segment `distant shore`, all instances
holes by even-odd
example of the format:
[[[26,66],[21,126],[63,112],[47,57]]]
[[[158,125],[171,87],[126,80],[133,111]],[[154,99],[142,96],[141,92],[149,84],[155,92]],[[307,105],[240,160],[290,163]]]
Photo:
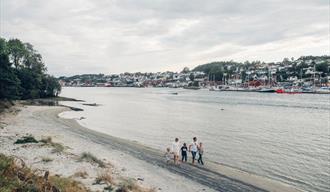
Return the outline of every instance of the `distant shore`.
[[[36,164],[35,159],[46,154],[32,153],[27,149],[12,150],[18,146],[13,146],[12,141],[16,138],[25,134],[31,134],[39,138],[47,136],[51,136],[57,141],[62,143],[68,147],[71,154],[78,154],[84,152],[91,152],[97,157],[113,164],[119,176],[123,175],[134,178],[143,185],[162,191],[243,191],[255,191],[294,192],[299,191],[294,188],[278,182],[225,166],[209,162],[206,167],[193,166],[189,164],[181,164],[180,167],[166,164],[161,152],[134,142],[110,136],[82,127],[76,120],[59,118],[58,114],[69,109],[65,107],[28,106],[20,108],[21,112],[16,116],[8,116],[3,120],[7,125],[2,129],[0,129],[2,136],[0,153],[4,153],[10,155],[20,155],[34,166],[47,167],[55,173],[67,176],[72,175],[77,167],[86,167],[77,163],[69,163],[64,160],[67,157],[62,157],[59,164],[52,163],[47,166],[43,163]],[[86,185],[92,189],[97,187],[91,183],[93,175],[89,180],[79,179]],[[89,171],[94,173],[94,178],[101,169],[93,170],[94,168],[89,167]],[[63,168],[67,163],[69,167]]]

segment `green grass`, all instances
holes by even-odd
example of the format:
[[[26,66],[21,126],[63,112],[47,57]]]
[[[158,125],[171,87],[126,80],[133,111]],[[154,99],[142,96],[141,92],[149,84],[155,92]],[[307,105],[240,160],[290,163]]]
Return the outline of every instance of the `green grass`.
[[[104,162],[101,160],[100,160],[92,154],[88,152],[83,152],[85,153],[82,153],[79,159],[80,161],[84,161],[97,164],[98,166],[103,168],[106,167]]]
[[[16,140],[14,144],[19,144],[34,143],[38,143],[38,141],[31,135],[29,136],[24,136],[21,138]]]
[[[41,161],[42,159],[42,162],[47,163],[53,161],[53,159],[48,157],[42,157]]]
[[[40,140],[41,143],[45,143],[43,144],[46,145],[53,147],[52,151],[50,152],[55,153],[62,153],[65,149],[65,148],[62,144],[53,142],[51,137],[46,137],[48,138],[44,138]]]

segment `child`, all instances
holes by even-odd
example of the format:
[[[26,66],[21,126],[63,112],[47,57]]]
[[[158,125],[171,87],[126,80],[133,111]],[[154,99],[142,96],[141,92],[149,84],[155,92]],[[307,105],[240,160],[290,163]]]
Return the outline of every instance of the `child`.
[[[202,157],[204,152],[204,149],[202,143],[200,143],[198,149],[199,156],[198,161],[198,163],[202,164],[203,166],[204,164]]]
[[[187,153],[188,149],[186,145],[186,144],[185,142],[181,148],[181,150],[182,162],[185,162],[183,161],[187,162]]]
[[[166,152],[164,155],[165,159],[166,159],[166,163],[170,163],[171,157],[171,155],[170,148],[168,148],[167,147]]]

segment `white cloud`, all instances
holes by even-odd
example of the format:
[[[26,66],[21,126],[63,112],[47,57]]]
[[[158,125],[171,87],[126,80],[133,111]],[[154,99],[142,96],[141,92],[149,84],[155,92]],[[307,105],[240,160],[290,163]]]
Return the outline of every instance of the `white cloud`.
[[[202,1],[198,0],[172,0],[168,1],[148,0],[97,0],[68,0],[64,1],[48,0],[0,0],[1,4],[1,36],[7,38],[19,38],[24,41],[32,43],[42,54],[50,73],[57,75],[64,75],[80,73],[115,73],[127,71],[151,71],[172,70],[179,71],[185,66],[192,67],[199,64],[216,60],[227,60],[234,59],[239,61],[252,60],[278,61],[286,57],[297,57],[301,55],[318,55],[329,54],[329,2],[325,0],[233,0],[229,1],[213,0]]]

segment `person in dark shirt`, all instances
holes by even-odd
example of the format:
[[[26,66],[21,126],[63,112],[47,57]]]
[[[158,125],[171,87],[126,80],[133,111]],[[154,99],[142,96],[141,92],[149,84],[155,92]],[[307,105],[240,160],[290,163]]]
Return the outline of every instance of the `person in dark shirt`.
[[[181,149],[182,163],[183,161],[187,162],[187,153],[188,149],[186,145],[186,144],[185,142],[181,148]]]

